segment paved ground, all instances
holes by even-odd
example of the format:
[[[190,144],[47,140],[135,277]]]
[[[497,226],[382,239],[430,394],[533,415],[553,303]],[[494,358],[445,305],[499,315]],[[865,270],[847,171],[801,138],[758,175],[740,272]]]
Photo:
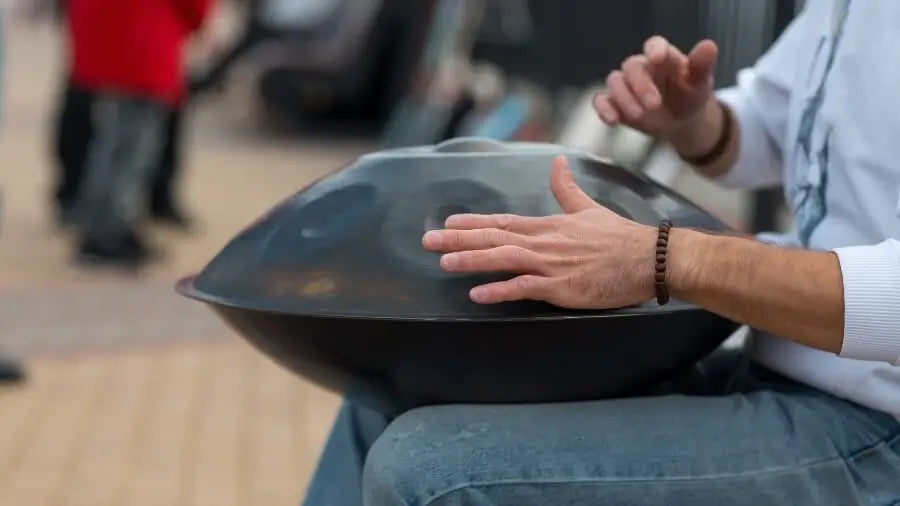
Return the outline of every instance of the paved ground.
[[[21,388],[0,387],[0,506],[11,505],[285,505],[298,503],[336,406],[337,398],[291,376],[248,347],[201,305],[178,297],[171,287],[180,276],[196,271],[237,231],[275,203],[318,176],[339,167],[370,146],[354,143],[282,140],[259,136],[233,102],[201,104],[192,121],[192,139],[184,190],[201,227],[192,235],[154,229],[154,237],[169,250],[165,262],[136,277],[79,271],[69,266],[70,237],[54,228],[47,204],[51,175],[46,134],[54,105],[58,57],[54,32],[47,27],[14,27],[10,30],[0,145],[0,188],[3,212],[0,227],[0,348],[27,356],[32,379]]]
[[[335,398],[298,380],[232,339],[213,342],[184,343],[34,359],[31,382],[22,389],[0,389],[0,505],[122,506],[127,505],[282,505],[297,504],[310,474],[335,405]]]

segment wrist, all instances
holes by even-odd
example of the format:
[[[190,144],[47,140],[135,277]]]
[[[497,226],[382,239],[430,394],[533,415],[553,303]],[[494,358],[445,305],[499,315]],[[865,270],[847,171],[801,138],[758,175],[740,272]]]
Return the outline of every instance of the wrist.
[[[630,242],[633,246],[622,250],[627,252],[631,265],[625,270],[633,277],[627,281],[627,286],[632,286],[636,290],[637,302],[642,303],[656,299],[656,295],[654,275],[655,248],[658,231],[656,227],[636,224],[632,229],[632,237]],[[637,255],[633,252],[644,252]]]
[[[723,136],[724,116],[723,107],[714,95],[711,95],[695,116],[677,127],[665,139],[681,157],[686,159],[695,158],[711,151]]]
[[[702,272],[700,267],[706,254],[709,250],[707,243],[710,237],[706,234],[689,229],[677,228],[677,224],[669,233],[666,276],[666,284],[670,294],[674,297],[683,300],[690,300],[691,294],[696,292],[702,284]]]

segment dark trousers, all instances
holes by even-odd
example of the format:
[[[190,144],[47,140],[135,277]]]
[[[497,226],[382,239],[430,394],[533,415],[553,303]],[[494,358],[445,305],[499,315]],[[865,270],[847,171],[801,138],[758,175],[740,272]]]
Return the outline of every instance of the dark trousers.
[[[146,208],[146,188],[155,175],[164,143],[168,110],[166,104],[148,99],[106,94],[100,94],[95,97],[93,130],[79,190],[76,214],[86,238],[91,241],[121,243],[135,230]]]
[[[58,207],[64,211],[73,209],[81,186],[88,149],[95,128],[93,114],[96,94],[67,81],[61,94],[54,135],[54,153],[58,166],[58,178],[54,194],[54,198]],[[174,182],[179,171],[181,159],[181,133],[182,111],[177,109],[170,112],[167,121],[163,150],[159,163],[147,187],[150,208],[163,208],[171,205],[173,200]]]
[[[92,110],[94,94],[66,82],[60,98],[54,135],[54,152],[58,167],[58,178],[54,196],[58,207],[62,210],[71,210],[76,202],[93,129]]]

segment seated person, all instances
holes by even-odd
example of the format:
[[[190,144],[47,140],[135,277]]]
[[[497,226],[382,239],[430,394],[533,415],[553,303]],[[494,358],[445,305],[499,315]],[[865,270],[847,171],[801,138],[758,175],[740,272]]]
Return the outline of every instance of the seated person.
[[[803,12],[753,68],[741,71],[736,87],[712,93],[717,46],[703,40],[687,56],[658,36],[608,77],[608,91],[597,95],[594,108],[605,123],[623,123],[666,140],[700,172],[724,184],[746,188],[783,183],[796,220],[793,232],[781,238],[752,239],[713,235],[673,226],[666,242],[663,288],[676,297],[753,327],[753,335],[741,352],[715,354],[697,366],[701,382],[632,398],[556,404],[434,406],[393,417],[344,402],[307,495],[308,505],[714,505],[900,505],[900,240],[900,100],[893,96],[900,81],[900,66],[893,64],[900,42],[900,3],[839,0],[808,0]],[[423,246],[443,254],[440,265],[452,272],[505,271],[519,275],[511,280],[472,288],[471,299],[483,305],[530,298],[572,308],[613,308],[654,299],[658,229],[634,223],[596,204],[577,187],[563,158],[555,160],[550,182],[564,214],[547,217],[463,215],[448,218],[445,230],[428,232]]]

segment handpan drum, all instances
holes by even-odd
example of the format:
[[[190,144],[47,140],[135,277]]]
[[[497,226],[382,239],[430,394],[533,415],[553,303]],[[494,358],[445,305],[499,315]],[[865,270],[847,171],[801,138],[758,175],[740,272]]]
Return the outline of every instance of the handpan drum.
[[[572,401],[627,395],[652,385],[710,353],[737,327],[734,323],[677,299],[660,308],[655,302],[606,311],[571,311],[536,302],[477,305],[468,298],[469,289],[484,282],[510,278],[511,274],[479,275],[450,274],[439,268],[439,255],[425,251],[420,242],[425,231],[442,227],[445,217],[458,213],[512,213],[537,217],[561,212],[549,188],[550,161],[559,153],[567,156],[578,183],[598,202],[635,221],[654,226],[665,216],[679,226],[725,232],[727,227],[679,195],[642,176],[585,153],[550,144],[504,143],[464,137],[433,146],[385,151],[362,156],[355,163],[309,186],[280,204],[233,239],[198,275],[180,281],[179,292],[209,304],[230,326],[262,352],[299,375],[378,409],[400,409],[435,403],[495,403]]]

